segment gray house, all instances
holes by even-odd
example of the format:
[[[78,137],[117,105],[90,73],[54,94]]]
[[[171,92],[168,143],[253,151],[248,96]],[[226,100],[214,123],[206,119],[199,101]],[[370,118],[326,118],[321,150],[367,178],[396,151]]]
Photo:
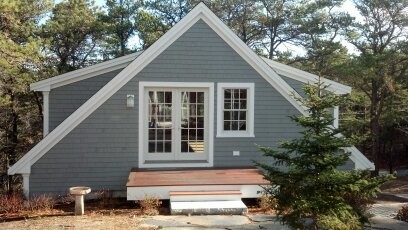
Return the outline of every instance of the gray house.
[[[155,194],[165,199],[182,191],[190,191],[189,196],[195,196],[197,191],[235,191],[243,197],[255,197],[258,184],[262,184],[262,178],[254,175],[253,160],[263,160],[262,155],[255,147],[254,143],[274,147],[279,140],[295,138],[300,130],[287,116],[295,114],[306,114],[305,108],[296,101],[291,93],[302,94],[302,85],[315,82],[318,76],[258,56],[248,47],[202,3],[201,3],[147,50],[118,58],[31,84],[32,91],[42,91],[44,98],[44,139],[9,169],[8,174],[22,174],[25,196],[44,193],[65,194],[70,186],[85,185],[96,189],[106,189],[123,194],[126,190],[128,199],[140,199],[146,194]],[[352,155],[344,168],[372,169],[374,165],[355,148],[348,148]],[[349,94],[352,88],[327,79],[322,79],[335,94]],[[334,126],[338,124],[338,108],[333,108]]]

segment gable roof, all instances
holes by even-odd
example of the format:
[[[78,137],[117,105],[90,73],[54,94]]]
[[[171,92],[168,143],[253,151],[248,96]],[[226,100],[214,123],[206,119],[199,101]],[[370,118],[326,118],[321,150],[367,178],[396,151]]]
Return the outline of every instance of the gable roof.
[[[30,85],[31,90],[38,91],[50,91],[51,89],[89,78],[105,73],[124,68],[142,53],[141,51],[134,53],[128,55],[103,62],[87,67],[66,73],[34,83]]]
[[[206,23],[229,45],[250,65],[288,101],[302,114],[307,115],[306,109],[292,96],[293,93],[298,96],[296,92],[265,62],[257,55],[243,42],[214,14],[201,2],[188,14],[149,48],[138,56],[128,65],[110,81],[81,106],[58,126],[8,170],[8,174],[25,173],[30,173],[31,166],[91,114],[123,86],[175,41],[200,19]],[[39,90],[43,88],[47,85],[51,87],[66,83],[63,79],[62,74],[56,78],[47,80],[33,84],[32,88]],[[105,63],[100,63],[98,67],[91,67],[76,71],[83,77],[91,76],[91,71],[103,71]],[[64,76],[71,80],[75,79],[73,74],[68,73]],[[123,56],[123,64],[125,65],[127,59]],[[111,64],[116,65],[113,59]],[[129,59],[133,58],[132,55]]]
[[[318,80],[319,76],[290,66],[285,64],[283,64],[267,58],[262,58],[274,71],[280,75],[305,83],[316,83]],[[326,78],[321,77],[322,82],[323,84],[328,86],[328,90],[334,93],[339,94],[346,94],[351,93],[351,87]]]

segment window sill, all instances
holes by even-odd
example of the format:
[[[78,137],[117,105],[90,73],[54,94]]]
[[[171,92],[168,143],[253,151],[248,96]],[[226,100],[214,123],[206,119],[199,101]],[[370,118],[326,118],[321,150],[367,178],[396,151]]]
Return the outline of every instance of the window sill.
[[[255,138],[255,135],[254,134],[242,133],[217,133],[216,136],[216,138]]]

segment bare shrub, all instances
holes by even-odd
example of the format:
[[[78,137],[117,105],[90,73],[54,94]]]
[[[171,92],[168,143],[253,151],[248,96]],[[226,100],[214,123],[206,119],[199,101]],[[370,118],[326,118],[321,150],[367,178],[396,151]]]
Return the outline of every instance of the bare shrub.
[[[408,205],[406,205],[402,207],[398,212],[396,218],[399,220],[403,221],[408,222]]]
[[[277,204],[277,203],[276,199],[270,196],[264,195],[262,195],[262,196],[258,198],[259,207],[260,207],[262,211],[266,212],[272,210],[276,210]]]
[[[106,208],[110,208],[115,207],[116,204],[117,206],[117,199],[113,196],[113,192],[107,189],[103,189],[95,192],[94,195],[99,201],[99,205],[102,207]]]
[[[160,206],[162,203],[163,202],[159,200],[159,197],[155,196],[151,196],[145,195],[144,199],[136,202],[140,205],[140,206],[142,214],[151,216],[152,215],[158,215]]]
[[[1,195],[0,198],[0,213],[6,213],[6,214],[10,213],[14,213],[23,211],[25,209],[24,206],[24,199],[22,195],[20,194],[14,194],[10,195]]]
[[[67,195],[62,195],[58,196],[57,201],[57,203],[66,204],[70,204],[74,202],[75,201],[75,197],[72,195],[68,193]]]
[[[31,198],[30,198],[27,209],[30,211],[48,211],[52,209],[56,203],[56,200],[54,196],[46,195],[48,194],[44,194],[42,195],[35,196]]]

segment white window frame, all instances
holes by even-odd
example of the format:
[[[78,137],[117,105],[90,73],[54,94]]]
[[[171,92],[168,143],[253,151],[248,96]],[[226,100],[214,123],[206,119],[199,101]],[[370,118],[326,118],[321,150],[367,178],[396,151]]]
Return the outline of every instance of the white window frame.
[[[255,87],[255,83],[219,83],[217,85],[217,132],[216,137],[255,137],[254,132],[254,109]],[[247,89],[247,107],[248,111],[247,118],[247,129],[244,131],[237,130],[229,131],[224,130],[224,112],[223,114],[224,108],[224,89]]]
[[[202,82],[197,83],[195,82],[150,82],[140,81],[139,84],[139,93],[138,91],[139,101],[138,105],[139,111],[139,145],[138,164],[139,168],[151,168],[174,167],[213,167],[214,151],[213,152],[214,127],[213,129],[214,120],[213,116],[214,112],[214,83]],[[146,159],[144,157],[145,148],[144,141],[144,128],[140,126],[143,125],[145,120],[147,105],[145,103],[145,92],[146,88],[204,88],[208,89],[208,157],[206,162],[194,163],[195,162],[177,163],[171,163],[173,162],[165,163],[154,163],[146,162]]]

